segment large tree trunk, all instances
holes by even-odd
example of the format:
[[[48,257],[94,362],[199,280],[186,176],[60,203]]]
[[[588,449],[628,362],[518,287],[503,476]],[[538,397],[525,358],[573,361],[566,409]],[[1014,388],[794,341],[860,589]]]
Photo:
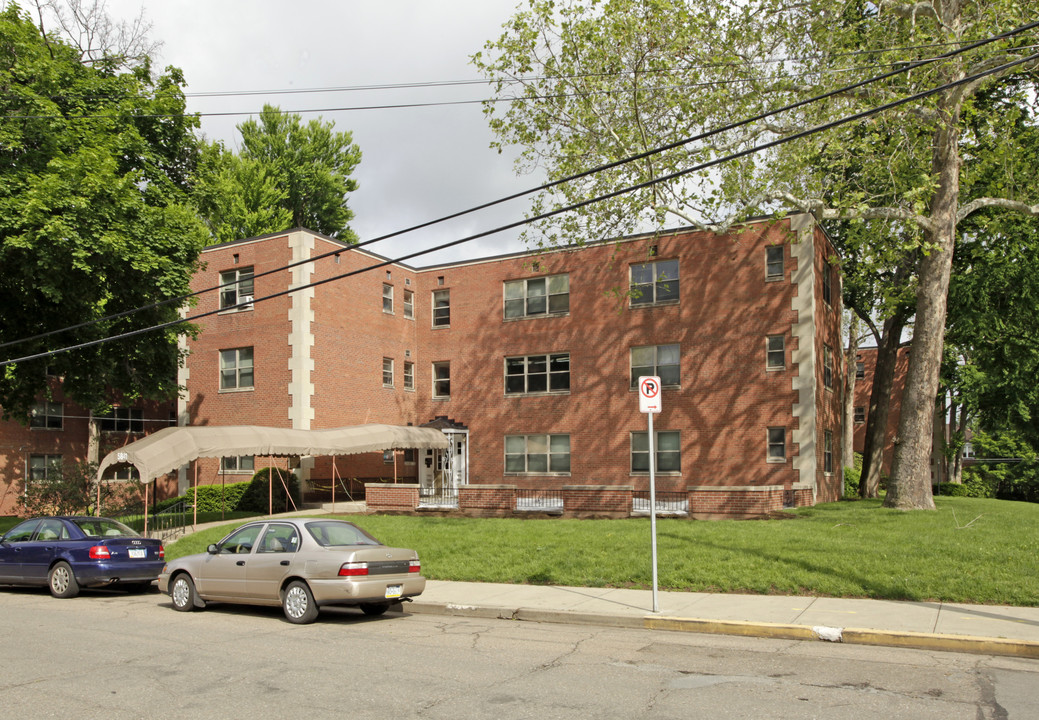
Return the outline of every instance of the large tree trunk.
[[[842,445],[842,467],[854,467],[854,417],[857,353],[859,345],[859,320],[857,315],[851,310],[849,324],[849,332],[845,366],[845,385],[843,415],[844,423]]]
[[[864,498],[878,498],[886,439],[891,397],[901,336],[905,323],[905,314],[900,310],[884,322],[878,343],[876,364],[874,370],[866,425],[862,467],[860,479],[860,496]]]
[[[933,230],[927,234],[932,249],[921,259],[915,325],[898,434],[896,438],[891,480],[883,506],[901,509],[934,509],[930,472],[931,430],[939,382],[939,373],[943,350],[948,294],[957,222],[959,179],[961,160],[958,150],[958,134],[959,114],[958,101],[943,95],[938,108],[942,120],[936,136],[932,170],[937,180],[937,187],[930,207]]]

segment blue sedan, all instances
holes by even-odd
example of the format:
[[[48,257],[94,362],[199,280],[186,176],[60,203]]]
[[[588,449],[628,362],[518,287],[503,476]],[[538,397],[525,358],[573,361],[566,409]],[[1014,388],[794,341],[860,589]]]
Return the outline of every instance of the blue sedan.
[[[160,540],[142,537],[136,531],[113,519],[87,516],[33,518],[20,523],[0,538],[0,584],[39,586],[47,586],[54,597],[69,598],[77,595],[81,587],[116,586],[132,591],[144,591],[157,578],[164,565],[164,549]]]

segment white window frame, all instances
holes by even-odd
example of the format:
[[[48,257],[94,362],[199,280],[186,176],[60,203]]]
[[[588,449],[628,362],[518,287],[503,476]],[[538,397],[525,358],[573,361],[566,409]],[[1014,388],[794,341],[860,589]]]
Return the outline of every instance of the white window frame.
[[[432,362],[432,397],[435,399],[449,399],[451,395],[450,385],[451,381],[450,365],[449,361]],[[442,377],[438,377],[438,369],[446,369],[446,376]],[[446,392],[441,392],[444,388],[446,383]]]
[[[391,284],[383,283],[382,298],[382,312],[390,315],[394,314],[394,286]]]
[[[787,429],[784,427],[768,427],[766,437],[767,442],[766,457],[768,463],[782,464],[787,462]],[[779,449],[782,454],[773,454],[773,449]]]
[[[667,388],[681,388],[681,346],[677,342],[659,345],[647,346],[636,346],[629,349],[629,367],[630,389],[636,389],[639,377],[646,376],[656,376],[661,378],[661,386]],[[636,366],[634,357],[637,351],[653,350],[652,365],[641,364]],[[675,348],[678,355],[677,362],[662,364],[660,358],[662,349]],[[670,382],[666,372],[662,372],[660,368],[672,368],[676,368],[677,382]],[[641,370],[636,376],[636,367]]]
[[[783,245],[772,245],[766,247],[765,278],[767,282],[781,281],[785,276],[785,250]]]
[[[831,430],[824,430],[824,437],[823,460],[823,470],[825,475],[831,475],[834,473],[833,466],[833,434]]]
[[[443,289],[432,291],[432,328],[450,328],[450,289]],[[447,299],[445,303],[438,305],[438,298],[442,298]]]
[[[63,430],[63,403],[43,400],[34,404],[30,414],[30,429],[54,431]]]
[[[254,266],[249,266],[221,272],[219,276],[221,289],[219,297],[220,309],[225,310],[233,309],[237,311],[253,310],[252,300],[254,295]],[[244,302],[248,304],[235,307]]]
[[[540,317],[563,316],[569,314],[570,308],[569,275],[565,273],[503,282],[503,318],[508,321],[532,317]],[[532,289],[539,285],[543,284],[543,294],[532,294]],[[543,308],[531,310],[532,304],[535,308],[543,303]],[[521,312],[515,309],[522,308]]]
[[[506,396],[557,394],[566,394],[570,392],[571,374],[571,361],[569,351],[560,353],[541,353],[522,356],[506,357],[504,363],[504,388]],[[530,390],[531,377],[543,377],[545,382],[545,390]],[[523,390],[509,390],[510,377],[514,381],[522,379]],[[532,367],[541,361],[545,370],[537,372],[531,372]],[[523,372],[509,372],[519,367]],[[560,386],[565,375],[565,388]],[[565,362],[565,370],[559,366]]]
[[[679,304],[680,300],[680,261],[676,258],[662,260],[656,260],[644,263],[636,263],[629,266],[629,289],[630,293],[629,304],[631,308]],[[637,268],[649,268],[651,280],[643,280],[636,282],[635,276]],[[673,282],[674,288],[674,297],[657,298],[663,289],[670,294],[670,287]],[[673,264],[675,277],[671,278],[666,270],[658,268],[665,265],[669,267]]]
[[[116,407],[107,415],[98,417],[100,431],[108,433],[144,433],[143,411],[138,408],[132,408]]]
[[[253,347],[242,347],[219,350],[219,370],[220,374],[219,391],[223,392],[246,391],[255,389],[255,359]],[[243,384],[242,375],[246,370],[249,374],[251,383],[247,385]],[[230,377],[229,373],[233,373],[234,385],[225,385],[225,378]],[[243,363],[243,352],[248,352],[248,364]],[[232,364],[226,364],[227,360],[231,358],[230,353],[234,353]]]
[[[29,482],[44,480],[42,481],[57,479],[61,474],[62,470],[63,456],[60,454],[40,454],[34,453],[29,456]],[[38,475],[37,472],[42,466],[42,476]],[[58,477],[50,477],[54,474]]]
[[[382,360],[382,383],[383,387],[391,388],[394,387],[394,359],[384,357]]]
[[[541,434],[526,434],[506,435],[504,443],[505,454],[503,468],[506,475],[570,476],[571,471],[572,453],[571,436],[565,433],[559,434],[539,433]],[[522,470],[516,469],[517,461],[522,458]],[[561,449],[565,442],[565,452]],[[530,469],[533,463],[535,469]]]
[[[403,368],[403,386],[405,390],[411,391],[415,391],[414,372],[414,362],[405,361]]]
[[[829,345],[823,345],[823,384],[826,389],[833,390],[834,382],[834,361],[833,352]]]
[[[405,319],[414,320],[414,292],[409,290],[404,290],[403,295],[403,315]]]
[[[222,457],[220,467],[222,473],[239,474],[253,474],[255,471],[255,457],[250,454],[245,456],[228,456]]]
[[[822,298],[826,305],[832,307],[833,305],[833,275],[832,271],[833,267],[828,260],[824,260],[822,271]]]
[[[672,475],[681,475],[681,432],[674,430],[654,430],[655,442],[655,470],[657,474]],[[648,465],[649,454],[648,439],[648,431],[635,431],[630,433],[629,439],[630,455],[630,472],[634,475],[648,474],[649,470]],[[678,449],[670,449],[661,450],[661,435],[666,437],[669,441],[673,440]],[[644,459],[639,464],[647,469],[636,469],[636,456]],[[672,469],[676,463],[678,469]]]
[[[864,406],[855,406],[853,410],[853,422],[856,424],[861,424],[865,423],[866,419],[866,411]]]
[[[786,367],[786,358],[785,335],[772,335],[766,337],[766,371],[773,371],[784,370]],[[779,362],[775,362],[777,354]]]

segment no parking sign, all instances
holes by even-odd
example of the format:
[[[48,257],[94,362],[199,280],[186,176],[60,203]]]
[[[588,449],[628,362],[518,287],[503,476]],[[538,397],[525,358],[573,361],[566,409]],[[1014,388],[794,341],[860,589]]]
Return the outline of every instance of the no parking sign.
[[[645,413],[660,413],[662,404],[661,401],[661,385],[660,378],[656,376],[645,376],[639,378],[638,386],[639,388],[639,402],[640,412]]]

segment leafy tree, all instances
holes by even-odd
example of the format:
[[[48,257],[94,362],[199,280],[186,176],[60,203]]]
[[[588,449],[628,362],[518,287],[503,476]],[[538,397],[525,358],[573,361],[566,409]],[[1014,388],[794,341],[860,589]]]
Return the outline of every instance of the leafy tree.
[[[541,165],[556,180],[815,95],[942,49],[959,47],[1034,20],[1034,13],[1015,0],[857,1],[836,4],[822,1],[756,0],[722,5],[681,0],[531,0],[473,62],[496,83],[499,98],[517,100],[507,104],[489,103],[486,110],[498,143],[522,146],[521,165]],[[884,220],[895,229],[874,239],[874,247],[897,246],[902,256],[917,251],[913,345],[887,505],[900,508],[932,508],[929,455],[957,224],[981,209],[996,206],[1039,217],[1034,184],[1006,184],[996,197],[960,193],[964,165],[960,147],[972,141],[963,117],[984,110],[972,101],[979,91],[1007,81],[1010,68],[954,86],[947,84],[1028,55],[1017,50],[1032,41],[1029,37],[996,43],[785,113],[569,183],[535,200],[534,212],[649,180],[662,180],[705,160],[712,160],[922,91],[943,88],[928,98],[889,109],[849,127],[841,126],[723,164],[714,171],[683,175],[596,205],[544,229],[547,239],[605,236],[676,220],[718,231],[751,215],[778,210],[812,212],[818,220]],[[993,123],[989,151],[1005,157],[1022,152],[1011,127]]]
[[[19,497],[18,503],[22,514],[27,516],[93,514],[100,497],[102,513],[112,515],[118,515],[129,509],[138,509],[142,506],[143,487],[138,481],[96,482],[97,465],[92,463],[63,463],[58,472],[51,472],[46,479],[34,479],[26,483],[24,494]]]
[[[243,140],[240,153],[235,155],[219,144],[208,149],[200,176],[202,196],[198,204],[215,238],[220,241],[280,231],[292,226],[309,228],[330,236],[349,241],[357,239],[347,224],[354,215],[347,205],[347,194],[357,189],[357,181],[349,177],[362,157],[349,132],[334,132],[334,123],[313,120],[304,125],[299,115],[284,113],[275,107],[266,104],[258,119],[250,119],[237,126]]]
[[[4,358],[25,357],[177,319],[176,306],[152,307],[126,319],[104,321],[49,337],[36,336],[186,294],[206,237],[205,230],[188,200],[189,178],[197,158],[196,117],[186,116],[181,73],[173,67],[153,79],[146,63],[130,72],[120,72],[103,60],[84,66],[77,50],[54,38],[44,38],[31,20],[11,4],[0,13],[0,268],[0,306],[5,310],[0,335]],[[4,416],[25,420],[37,396],[48,391],[47,373],[63,377],[65,396],[87,407],[103,410],[115,392],[130,400],[140,397],[166,399],[175,394],[180,329],[144,335],[0,368],[0,400]]]

